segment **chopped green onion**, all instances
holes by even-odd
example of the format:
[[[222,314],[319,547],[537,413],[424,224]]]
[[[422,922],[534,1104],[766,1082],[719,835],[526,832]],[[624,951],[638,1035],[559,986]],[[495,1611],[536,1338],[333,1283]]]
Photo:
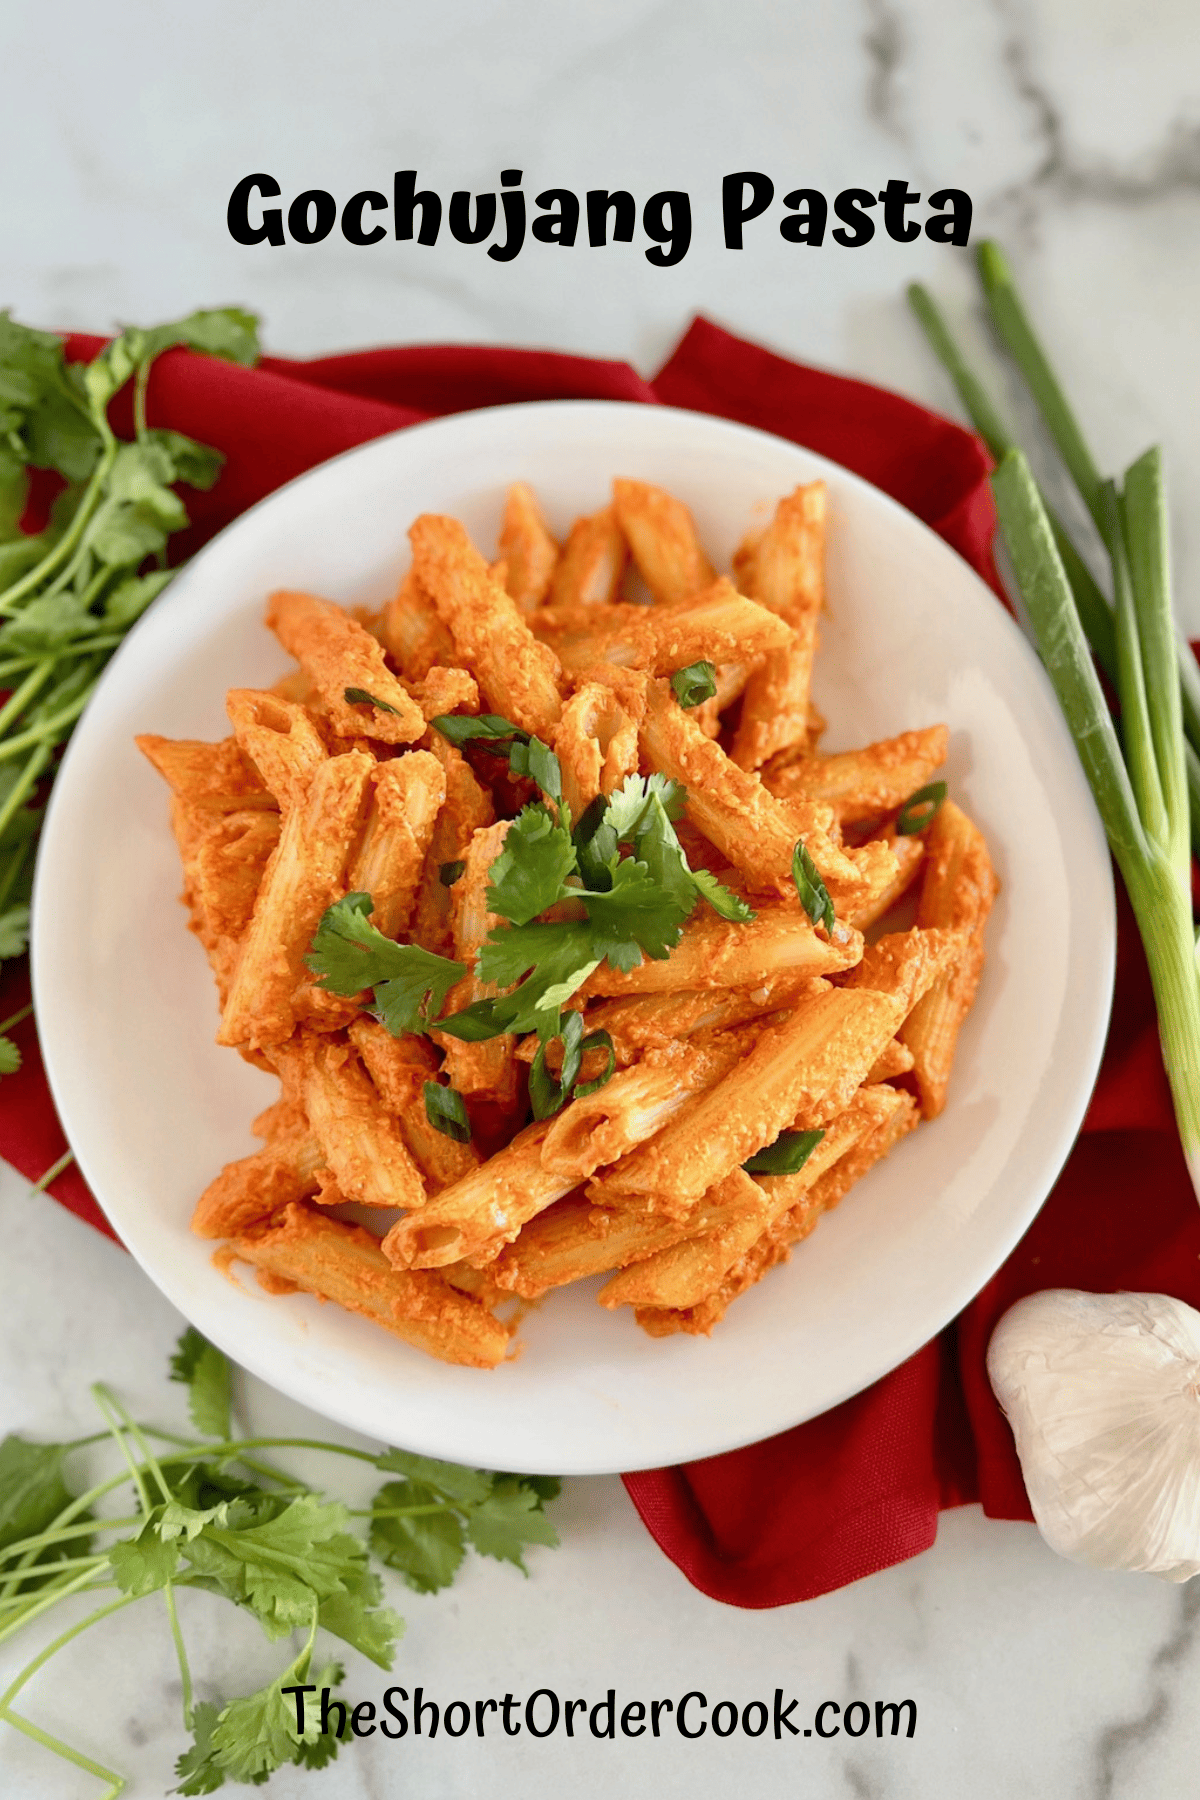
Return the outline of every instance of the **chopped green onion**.
[[[895,828],[899,835],[914,835],[926,829],[938,812],[947,795],[947,782],[939,780],[928,784],[911,795],[901,808],[897,816]]]
[[[825,1135],[823,1130],[784,1131],[769,1145],[758,1151],[742,1164],[742,1168],[749,1174],[790,1175],[800,1171]]]
[[[442,863],[439,868],[439,880],[442,885],[448,888],[454,885],[465,871],[466,863],[462,860]]]
[[[398,715],[398,709],[386,702],[374,696],[364,689],[353,687],[347,687],[344,691],[344,700],[347,705],[367,705],[390,714]]]
[[[436,1130],[457,1142],[466,1143],[471,1139],[471,1129],[464,1102],[460,1093],[452,1087],[444,1086],[435,1081],[427,1081],[423,1087],[424,1106],[427,1120]]]
[[[690,709],[714,697],[717,693],[715,664],[706,660],[701,660],[676,671],[670,678],[670,684],[682,709]]]
[[[831,933],[836,922],[833,904],[824,883],[803,842],[799,839],[794,850],[792,868],[793,879],[802,905],[814,925],[824,925]]]

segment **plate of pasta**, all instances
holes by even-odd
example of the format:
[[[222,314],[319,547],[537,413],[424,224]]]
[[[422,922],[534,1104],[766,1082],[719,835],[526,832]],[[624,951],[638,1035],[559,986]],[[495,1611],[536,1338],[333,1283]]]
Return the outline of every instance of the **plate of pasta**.
[[[459,414],[363,446],[293,482],[234,523],[176,580],[116,657],[67,751],[44,831],[34,904],[34,980],[43,1050],[55,1100],[84,1174],[122,1238],[169,1300],[235,1360],[303,1403],[366,1434],[464,1463],[552,1473],[609,1473],[712,1455],[815,1416],[895,1367],[950,1320],[1004,1259],[1046,1196],[1079,1126],[1100,1059],[1111,993],[1115,932],[1110,867],[1102,832],[1049,685],[1020,631],[970,569],[910,514],[846,470],[764,433],[666,408],[561,401]]]

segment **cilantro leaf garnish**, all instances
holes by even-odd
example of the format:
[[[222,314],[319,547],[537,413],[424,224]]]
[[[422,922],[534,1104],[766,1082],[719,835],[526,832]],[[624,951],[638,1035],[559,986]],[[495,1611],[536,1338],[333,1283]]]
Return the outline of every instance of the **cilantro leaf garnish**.
[[[784,1131],[769,1145],[755,1153],[741,1167],[750,1174],[789,1175],[799,1172],[825,1135],[823,1130],[806,1131]]]
[[[798,840],[793,854],[792,875],[802,906],[815,926],[823,925],[832,932],[836,921],[833,904],[823,881],[802,840]]]
[[[388,938],[370,922],[371,900],[367,893],[354,893],[328,907],[320,922],[305,963],[330,992],[351,999],[367,987],[373,989],[373,1009],[392,1035],[424,1031],[443,1005],[451,988],[466,974],[466,965],[441,957],[414,944],[400,944]]]
[[[433,1592],[453,1579],[468,1541],[481,1553],[513,1563],[527,1574],[522,1554],[528,1544],[556,1545],[558,1535],[544,1513],[544,1504],[559,1492],[557,1480],[466,1470],[392,1449],[376,1460],[382,1470],[400,1473],[406,1478],[384,1484],[372,1502],[370,1540],[373,1551],[419,1592]]]
[[[930,824],[946,798],[948,789],[945,780],[939,780],[928,784],[911,795],[901,808],[897,816],[895,829],[899,835],[913,835],[922,831]]]
[[[356,687],[346,687],[343,696],[346,705],[359,705],[370,706],[382,712],[398,715],[398,709],[387,702],[379,699],[366,690]]]
[[[194,1425],[204,1436],[222,1439],[228,1437],[230,1429],[231,1368],[227,1358],[204,1338],[194,1327],[189,1327],[180,1339],[170,1363],[170,1378],[189,1386],[189,1411]]]
[[[670,678],[670,684],[682,709],[690,709],[714,697],[717,693],[715,664],[706,660],[701,660],[675,671]]]
[[[470,1123],[462,1096],[457,1090],[434,1081],[428,1081],[423,1084],[424,1109],[427,1120],[436,1130],[457,1142],[469,1142],[471,1135]]]
[[[558,901],[564,895],[566,879],[575,871],[576,855],[570,832],[552,817],[546,806],[538,804],[525,807],[509,827],[500,853],[491,865],[487,901],[489,909],[517,925],[525,925]]]

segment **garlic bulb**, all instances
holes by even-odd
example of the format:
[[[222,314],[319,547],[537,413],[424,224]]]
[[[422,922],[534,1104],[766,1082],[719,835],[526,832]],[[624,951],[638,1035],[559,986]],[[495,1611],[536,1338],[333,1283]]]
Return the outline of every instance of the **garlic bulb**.
[[[987,1367],[992,1386],[1011,1425],[1034,1516],[1045,1539],[1061,1555],[1099,1568],[1141,1570],[1181,1582],[1200,1572],[1200,1312],[1169,1296],[1125,1293],[1098,1295],[1069,1290],[1049,1290],[1026,1297],[1005,1314],[991,1337]]]

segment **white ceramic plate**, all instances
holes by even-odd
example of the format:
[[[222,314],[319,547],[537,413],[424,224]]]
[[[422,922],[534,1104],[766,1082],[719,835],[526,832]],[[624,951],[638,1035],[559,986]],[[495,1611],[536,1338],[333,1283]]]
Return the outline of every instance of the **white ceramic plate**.
[[[1096,814],[1047,680],[1017,628],[964,562],[906,511],[844,469],[777,439],[702,415],[631,405],[569,402],[490,409],[420,426],[345,454],[284,488],[225,530],[171,587],[117,655],[67,751],[44,831],[35,900],[34,977],[42,1046],[55,1100],[84,1174],[125,1243],[175,1306],[238,1362],[302,1403],[376,1438],[475,1465],[572,1474],[671,1464],[762,1438],[826,1410],[894,1367],[937,1332],[991,1276],[1035,1215],[1069,1150],[1097,1072],[1111,996],[1115,922],[1109,860]],[[736,1304],[711,1339],[644,1337],[630,1316],[595,1306],[596,1282],[557,1293],[525,1320],[521,1357],[493,1373],[442,1367],[358,1318],[304,1296],[269,1298],[220,1274],[187,1225],[196,1198],[222,1163],[256,1148],[248,1122],[277,1092],[275,1082],[215,1045],[216,1001],[203,952],[185,930],[165,788],[132,745],[135,732],[214,739],[226,734],[225,689],[272,682],[287,662],[261,623],[265,595],[276,586],[306,587],[341,602],[377,603],[391,593],[408,559],[405,527],[419,511],[452,512],[490,549],[507,481],[530,480],[557,530],[603,502],[614,473],[659,482],[688,502],[718,564],[796,483],[823,476],[830,486],[829,600],[815,689],[835,749],[943,720],[951,726],[950,787],[984,829],[1002,880],[978,1003],[963,1033],[948,1108],[880,1165],[792,1258]]]

